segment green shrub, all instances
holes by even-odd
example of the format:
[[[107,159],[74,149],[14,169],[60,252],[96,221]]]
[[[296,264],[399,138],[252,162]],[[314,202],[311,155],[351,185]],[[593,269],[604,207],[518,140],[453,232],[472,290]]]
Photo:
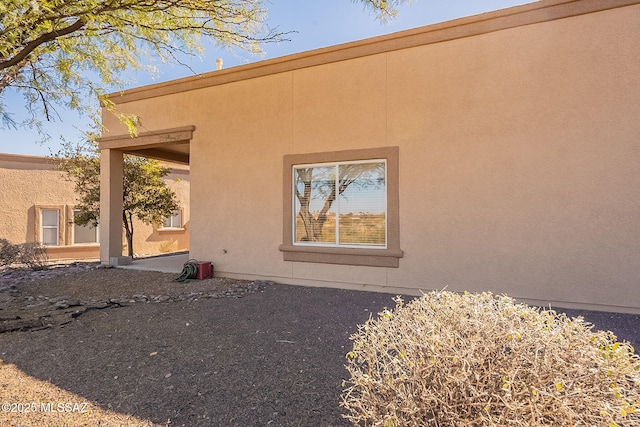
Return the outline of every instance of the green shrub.
[[[8,266],[14,264],[22,264],[34,270],[44,269],[48,259],[45,247],[38,243],[34,242],[29,242],[21,244],[13,244],[5,239],[0,239],[0,267]]]
[[[395,310],[383,310],[377,319],[370,319],[352,336],[353,350],[347,354],[347,368],[351,376],[344,386],[341,405],[346,409],[345,417],[355,425],[374,426],[606,426],[640,426],[640,360],[629,343],[619,343],[611,332],[593,331],[592,326],[582,320],[516,303],[509,297],[489,294],[460,294],[437,290],[404,305],[398,296]]]

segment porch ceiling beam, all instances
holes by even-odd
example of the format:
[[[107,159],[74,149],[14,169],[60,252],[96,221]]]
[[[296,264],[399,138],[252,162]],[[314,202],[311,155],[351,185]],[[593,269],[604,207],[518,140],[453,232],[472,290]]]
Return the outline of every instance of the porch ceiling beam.
[[[125,153],[153,159],[160,160],[169,161],[182,164],[189,165],[189,154],[163,150],[156,148],[151,148],[137,149],[131,150],[124,149],[123,152]]]
[[[182,127],[141,133],[136,136],[124,135],[109,136],[98,139],[99,149],[118,149],[124,151],[128,149],[135,150],[150,148],[155,148],[168,145],[182,143],[189,143],[192,137],[195,126],[186,126]]]

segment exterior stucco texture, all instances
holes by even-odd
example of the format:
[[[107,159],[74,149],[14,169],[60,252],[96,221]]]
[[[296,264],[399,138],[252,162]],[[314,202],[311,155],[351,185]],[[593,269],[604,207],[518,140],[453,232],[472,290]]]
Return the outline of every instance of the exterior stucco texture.
[[[75,244],[73,234],[73,210],[77,202],[77,196],[74,190],[74,184],[66,179],[63,173],[57,169],[52,159],[47,157],[4,154],[0,154],[0,237],[14,243],[41,242],[40,227],[40,209],[54,210],[58,212],[58,246],[47,246],[47,255],[50,260],[99,259],[99,243]],[[166,182],[175,192],[182,208],[183,227],[179,229],[165,229],[135,221],[134,253],[140,255],[187,250],[189,246],[188,234],[189,220],[189,176],[188,169],[175,169],[166,178]],[[121,214],[118,218],[120,227],[118,230],[122,235]],[[126,246],[119,250],[126,251]]]
[[[568,10],[584,2],[550,1],[432,27],[444,35],[441,40],[403,47],[403,41],[415,37],[416,31],[372,41],[367,54],[338,57],[361,47],[358,43],[264,63],[274,70],[253,78],[242,78],[243,67],[211,73],[211,85],[191,90],[173,90],[172,86],[147,88],[154,95],[146,97],[143,87],[117,103],[122,111],[139,115],[149,130],[196,125],[190,147],[191,185],[191,258],[214,261],[216,274],[249,278],[267,278],[287,283],[411,293],[434,289],[502,292],[531,303],[640,313],[640,173],[640,120],[640,8],[637,4],[551,18],[492,31],[469,34],[470,28],[539,15],[557,3]],[[285,155],[377,148],[399,147],[399,223],[401,256],[398,269],[285,261],[279,247],[283,242],[283,159]],[[108,112],[104,115],[107,127],[125,133]],[[396,46],[377,53],[375,47],[390,44]]]

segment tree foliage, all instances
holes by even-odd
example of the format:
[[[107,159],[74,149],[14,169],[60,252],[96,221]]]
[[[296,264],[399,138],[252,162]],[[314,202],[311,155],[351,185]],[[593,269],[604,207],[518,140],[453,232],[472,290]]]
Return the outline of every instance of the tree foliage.
[[[5,105],[3,98],[4,90],[11,87],[23,94],[31,118],[30,123],[38,125],[40,116],[48,120],[55,116],[55,108],[60,105],[73,109],[90,109],[83,100],[92,97],[102,97],[108,91],[122,87],[121,75],[126,71],[148,68],[146,59],[153,58],[166,62],[181,62],[178,58],[181,54],[193,55],[203,50],[203,40],[212,40],[222,47],[237,47],[253,52],[260,52],[264,43],[282,41],[287,34],[270,28],[266,23],[266,9],[263,0],[2,0],[0,4],[0,118],[6,123],[12,123],[11,115],[16,107]],[[356,0],[364,3],[365,7],[378,13],[378,18],[384,20],[395,15],[397,5],[404,0]]]
[[[179,208],[175,192],[169,187],[164,179],[171,171],[155,160],[126,155],[124,161],[123,204],[122,219],[128,246],[128,255],[133,257],[134,217],[146,224],[161,224],[164,218],[169,216],[176,212]],[[67,146],[57,157],[59,169],[65,173],[67,179],[74,183],[78,201],[76,208],[81,212],[74,217],[75,224],[98,226],[100,202],[100,160],[96,149],[77,148],[71,149]]]

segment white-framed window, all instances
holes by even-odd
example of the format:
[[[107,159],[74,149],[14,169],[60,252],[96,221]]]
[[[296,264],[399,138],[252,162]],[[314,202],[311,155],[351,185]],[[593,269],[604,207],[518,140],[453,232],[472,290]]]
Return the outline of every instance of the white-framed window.
[[[89,224],[85,225],[79,225],[73,222],[73,236],[72,238],[73,244],[87,244],[98,243],[98,228],[93,226]],[[73,210],[73,218],[81,212],[78,210]]]
[[[162,228],[181,228],[183,227],[182,220],[182,213],[181,209],[170,216],[165,218],[163,222]]]
[[[386,159],[373,159],[371,160],[334,162],[294,165],[292,173],[293,179],[293,245],[345,247],[387,248],[387,198]]]
[[[59,231],[60,209],[40,209],[40,241],[43,245],[50,246],[57,246],[60,244],[59,239]]]

